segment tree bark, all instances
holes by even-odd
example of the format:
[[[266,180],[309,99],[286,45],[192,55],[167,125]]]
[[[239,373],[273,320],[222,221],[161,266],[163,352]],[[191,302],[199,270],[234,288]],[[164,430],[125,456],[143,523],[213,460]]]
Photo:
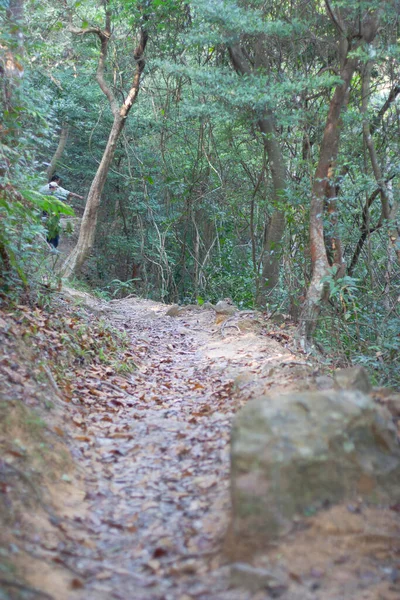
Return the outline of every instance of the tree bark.
[[[277,207],[283,202],[286,186],[286,172],[283,158],[279,143],[277,141],[272,119],[272,115],[259,121],[259,125],[260,129],[264,135],[264,144],[269,160],[273,185],[273,203],[275,207],[273,211],[267,227],[265,242],[263,250],[262,270],[261,279],[256,300],[257,306],[265,306],[267,299],[267,293],[277,285],[279,280],[279,276],[281,244],[285,228],[285,215],[284,211]]]
[[[367,114],[370,94],[370,82],[372,66],[372,62],[368,62],[365,66],[363,71],[362,90],[362,103],[363,125],[363,133],[366,146],[368,150],[374,176],[380,192],[382,211],[382,219],[389,219],[390,215],[390,207],[388,193],[386,186],[378,160]]]
[[[9,29],[8,34],[9,36],[5,46],[0,44],[0,79],[2,79],[2,92],[4,108],[11,112],[13,102],[12,98],[14,88],[18,87],[24,74],[24,68],[20,61],[20,57],[24,51],[24,37],[22,28],[24,20],[24,0],[10,0],[7,10],[7,17]]]
[[[124,125],[125,121],[118,113],[114,119],[113,125],[99,166],[90,188],[87,199],[85,209],[81,223],[79,237],[75,247],[67,258],[62,266],[62,275],[67,278],[79,272],[82,266],[89,255],[93,246],[97,223],[98,211],[100,205],[101,197],[108,173],[111,164],[116,150],[116,145]]]
[[[277,285],[279,278],[280,256],[281,244],[285,228],[285,212],[279,208],[283,200],[286,187],[286,168],[281,148],[276,136],[272,110],[267,110],[264,117],[258,120],[258,125],[263,137],[263,143],[269,160],[273,189],[273,200],[274,208],[269,222],[267,226],[262,259],[262,271],[257,293],[256,302],[259,306],[265,306],[268,292]],[[245,56],[239,44],[233,44],[228,48],[232,64],[237,72],[246,76],[252,72],[252,68],[248,60]]]
[[[148,37],[146,30],[141,28],[139,41],[133,56],[136,66],[131,87],[123,103],[119,108],[115,97],[104,76],[108,45],[111,35],[111,13],[109,9],[108,0],[105,0],[106,17],[105,30],[97,28],[78,29],[70,28],[71,32],[81,35],[93,33],[99,37],[101,46],[96,77],[99,86],[108,99],[114,116],[112,128],[99,166],[90,188],[81,225],[78,241],[76,245],[61,267],[61,272],[64,277],[69,278],[78,274],[92,249],[94,241],[101,196],[115,152],[118,140],[125,124],[129,112],[136,100],[139,92],[140,78],[145,66],[144,54]]]
[[[300,319],[299,332],[303,344],[311,340],[317,324],[317,320],[326,291],[326,284],[323,280],[329,273],[330,267],[324,240],[324,206],[327,193],[329,189],[333,166],[337,158],[340,138],[340,118],[342,109],[347,103],[349,86],[357,64],[357,59],[349,58],[347,50],[341,72],[342,84],[336,87],[334,94],[331,100],[320,149],[320,155],[314,178],[310,209],[310,245],[312,268],[312,277]]]
[[[375,10],[365,11],[364,15],[359,14],[356,27],[354,22],[348,26],[340,10],[335,13],[328,0],[324,0],[328,14],[339,35],[339,42],[340,76],[343,83],[337,86],[331,100],[320,149],[319,161],[316,169],[312,191],[310,210],[310,244],[312,268],[312,277],[300,319],[299,334],[301,343],[304,347],[311,341],[316,327],[322,304],[327,295],[327,285],[323,280],[329,273],[330,267],[324,241],[324,204],[329,193],[330,180],[338,154],[341,123],[341,111],[347,105],[351,80],[359,60],[351,54],[362,43],[371,43],[377,35],[381,7]],[[354,41],[356,46],[351,47]]]
[[[54,174],[58,164],[62,156],[65,149],[66,143],[67,142],[69,129],[68,124],[63,123],[57,148],[46,171],[48,180],[50,180]]]

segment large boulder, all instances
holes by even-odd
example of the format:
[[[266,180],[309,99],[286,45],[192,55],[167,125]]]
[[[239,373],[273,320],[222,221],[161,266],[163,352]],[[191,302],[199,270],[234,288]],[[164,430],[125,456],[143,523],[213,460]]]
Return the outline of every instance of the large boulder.
[[[292,394],[284,396],[266,396],[250,401],[236,416],[232,432],[231,461],[231,493],[233,508],[232,524],[227,549],[237,559],[248,558],[255,550],[263,548],[282,534],[288,532],[294,523],[322,508],[344,500],[362,499],[373,503],[394,504],[400,500],[400,452],[395,429],[386,410],[358,391],[327,391]]]

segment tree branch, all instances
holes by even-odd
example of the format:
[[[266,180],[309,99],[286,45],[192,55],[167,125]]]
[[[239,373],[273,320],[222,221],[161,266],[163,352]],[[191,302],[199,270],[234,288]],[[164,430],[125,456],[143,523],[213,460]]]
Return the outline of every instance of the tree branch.
[[[107,55],[108,46],[111,36],[111,12],[108,6],[108,1],[105,0],[105,29],[103,30],[98,27],[76,28],[71,25],[67,28],[70,32],[76,35],[80,35],[93,34],[98,36],[100,40],[101,46],[96,75],[96,80],[100,88],[107,98],[114,116],[117,114],[118,108],[118,103],[112,90],[106,81],[104,76],[105,68],[105,63]]]
[[[75,35],[81,35],[92,34],[101,35],[102,31],[100,28],[96,27],[81,28],[77,28],[71,25],[69,25],[67,29],[69,32]]]
[[[396,84],[398,85],[393,86],[386,101],[379,111],[377,115],[373,119],[370,128],[371,135],[374,133],[383,117],[387,111],[396,99],[400,92],[400,84]]]
[[[345,35],[344,29],[343,29],[342,25],[337,18],[328,0],[325,0],[325,2],[327,9],[329,15],[334,25],[338,31],[342,36]]]
[[[132,106],[136,100],[139,91],[140,79],[142,73],[145,67],[145,63],[144,54],[148,39],[148,34],[145,28],[142,27],[140,31],[140,35],[138,44],[134,52],[134,59],[136,63],[136,69],[131,88],[120,109],[119,113],[122,118],[126,118]]]
[[[362,223],[360,228],[361,232],[360,237],[357,243],[348,271],[350,277],[353,273],[361,253],[361,251],[368,236],[381,228],[383,223],[383,216],[382,212],[376,225],[372,227],[368,227],[369,213],[369,209],[376,198],[380,195],[381,190],[378,186],[367,199],[363,208],[362,215]],[[397,175],[393,173],[385,181],[385,185]]]
[[[378,186],[379,185],[382,208],[382,215],[384,219],[390,219],[390,206],[388,192],[383,178],[371,132],[367,116],[368,104],[370,93],[370,82],[372,63],[370,62],[365,65],[362,84],[362,95],[363,131],[365,143],[368,150],[374,175]]]

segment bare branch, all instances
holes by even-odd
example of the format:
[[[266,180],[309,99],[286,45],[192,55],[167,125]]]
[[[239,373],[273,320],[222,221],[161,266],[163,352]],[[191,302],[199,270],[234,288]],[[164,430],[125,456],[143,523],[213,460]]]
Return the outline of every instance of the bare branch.
[[[378,113],[373,119],[370,128],[371,135],[374,133],[383,117],[387,111],[396,99],[400,92],[400,85],[398,84],[393,86],[386,101],[381,108]]]
[[[105,68],[105,63],[107,55],[108,46],[111,36],[111,12],[106,1],[105,3],[105,29],[103,30],[98,27],[78,28],[69,25],[68,30],[75,35],[80,35],[93,34],[98,36],[100,40],[101,46],[96,75],[96,80],[100,88],[107,98],[109,102],[112,112],[116,116],[118,109],[118,105],[114,93],[106,81],[104,76]]]
[[[68,31],[73,34],[76,35],[95,34],[99,36],[101,35],[102,31],[100,28],[96,27],[81,28],[77,28],[71,25],[69,26],[68,27]]]
[[[343,29],[342,25],[337,18],[328,0],[325,0],[325,2],[327,9],[329,15],[334,25],[338,31],[341,35],[345,35],[344,29]]]
[[[382,212],[376,226],[369,226],[369,209],[372,205],[374,201],[381,193],[381,190],[378,186],[370,195],[366,200],[362,213],[362,223],[360,227],[360,237],[356,246],[348,271],[348,275],[352,276],[353,273],[361,253],[361,251],[368,236],[381,228],[383,224],[383,216]],[[392,180],[396,176],[396,172],[387,177],[385,184]]]
[[[148,38],[148,32],[143,28],[141,28],[139,41],[134,53],[134,59],[136,63],[136,69],[131,88],[119,112],[121,117],[126,118],[132,106],[136,100],[139,90],[140,78],[145,66],[144,54]]]
[[[362,83],[362,91],[363,95],[362,100],[363,128],[363,132],[364,138],[369,154],[374,176],[379,187],[382,207],[382,214],[384,219],[390,219],[390,206],[388,192],[379,163],[373,139],[371,134],[370,125],[367,116],[369,96],[370,96],[370,84],[372,64],[370,62],[365,65]]]

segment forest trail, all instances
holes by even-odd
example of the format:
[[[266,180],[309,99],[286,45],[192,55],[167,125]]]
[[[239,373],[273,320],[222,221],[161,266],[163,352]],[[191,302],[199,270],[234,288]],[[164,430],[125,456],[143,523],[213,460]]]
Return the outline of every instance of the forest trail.
[[[369,542],[364,540],[361,548],[350,538],[348,547],[338,543],[338,535],[358,532],[360,515],[347,511],[337,517],[344,526],[335,533],[321,556],[320,545],[332,524],[320,522],[311,539],[300,538],[272,551],[276,561],[293,563],[289,583],[253,593],[230,585],[230,565],[223,551],[230,514],[229,483],[229,442],[232,419],[236,411],[252,396],[272,390],[315,389],[326,379],[318,366],[290,349],[290,324],[274,325],[255,312],[240,313],[225,323],[216,323],[214,310],[188,309],[175,318],[165,315],[168,307],[160,303],[133,298],[105,303],[71,289],[70,294],[129,335],[138,367],[133,374],[108,378],[91,370],[92,388],[82,402],[66,404],[62,426],[68,433],[71,452],[78,469],[77,474],[53,492],[53,502],[58,517],[31,523],[39,532],[29,561],[23,561],[24,574],[33,588],[43,590],[43,597],[58,600],[261,600],[274,597],[285,600],[398,599],[398,590],[387,595],[389,574],[378,570],[386,565],[386,558],[377,565],[366,550]],[[393,539],[390,522],[374,515],[367,517],[379,527],[380,541],[372,537],[371,545],[391,546]],[[340,590],[345,583],[350,594],[344,596]],[[377,595],[383,585],[383,596]]]
[[[194,598],[250,598],[249,592],[229,590],[229,570],[220,552],[229,519],[229,442],[232,417],[255,382],[256,374],[268,376],[280,363],[291,364],[296,357],[271,338],[254,331],[238,335],[235,327],[223,329],[215,323],[214,310],[188,310],[178,317],[165,316],[168,308],[162,304],[135,298],[113,302],[105,307],[107,319],[129,334],[135,356],[140,356],[139,368],[130,378],[133,389],[126,393],[115,390],[114,408],[105,410],[89,397],[87,406],[72,417],[82,430],[79,444],[79,462],[86,474],[85,517],[76,516],[83,545],[77,560],[73,558],[76,546],[67,561],[85,583],[84,589],[66,593],[65,598],[177,599]],[[240,320],[250,329],[259,327],[251,312]],[[242,390],[241,399],[232,393],[232,387]],[[84,548],[88,540],[96,548]]]

